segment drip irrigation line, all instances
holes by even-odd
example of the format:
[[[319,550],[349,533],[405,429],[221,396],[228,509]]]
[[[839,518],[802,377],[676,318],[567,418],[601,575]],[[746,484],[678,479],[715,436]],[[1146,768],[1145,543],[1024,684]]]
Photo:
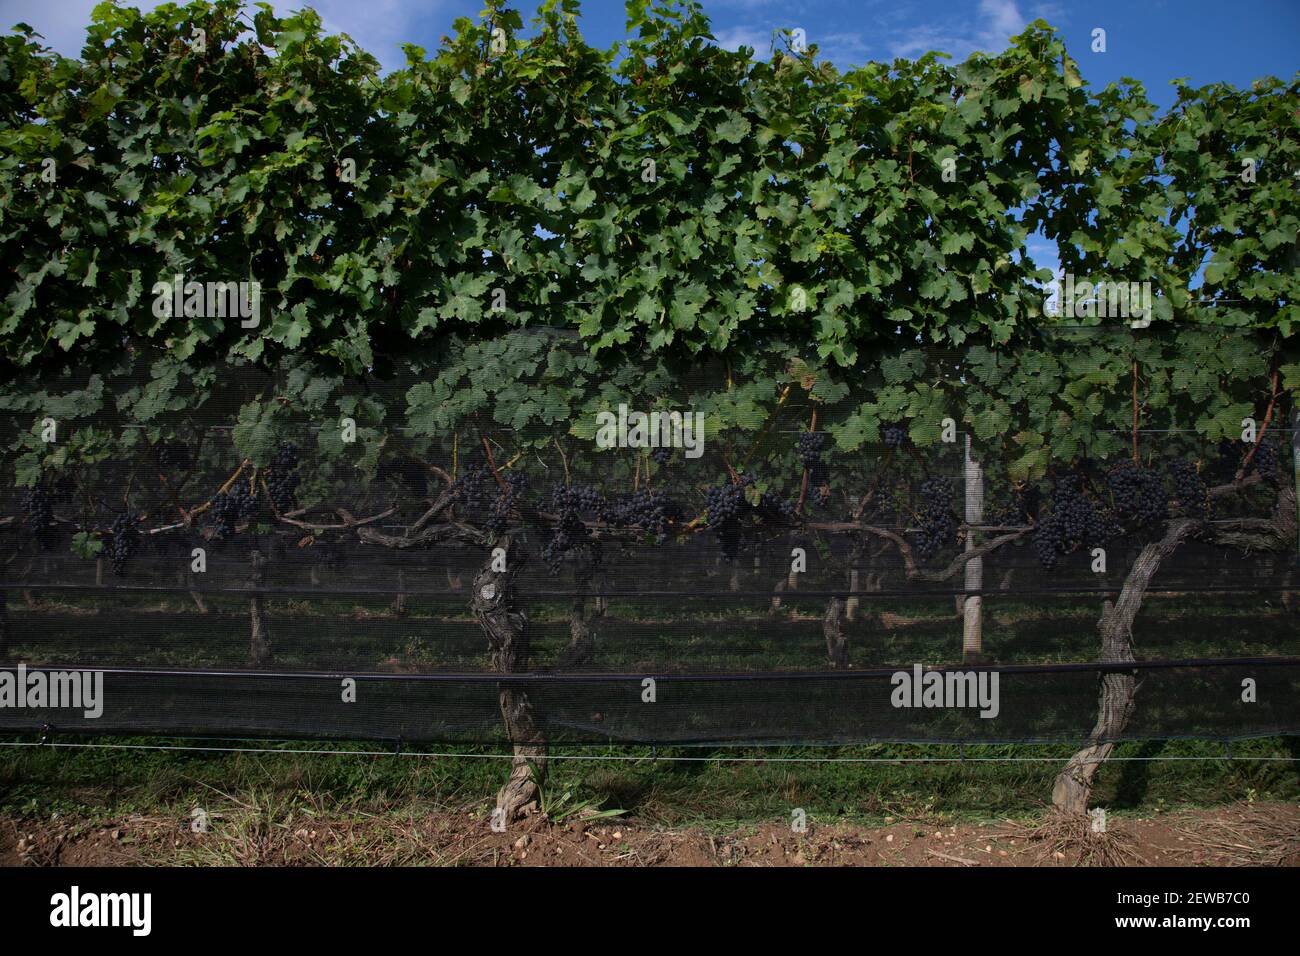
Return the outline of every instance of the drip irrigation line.
[[[807,763],[854,764],[957,763],[1059,763],[1070,756],[1029,757],[979,756],[960,755],[953,757],[828,757],[746,756],[711,755],[707,756],[664,755],[656,752],[651,755],[547,754],[547,760],[637,762],[758,763],[789,764]],[[167,745],[41,741],[0,741],[0,747],[16,748],[91,749],[304,755],[315,756],[359,756],[514,760],[513,753],[463,753],[446,751],[378,750],[345,750],[322,748],[286,748],[201,745],[197,744]],[[1257,757],[1240,756],[1228,752],[1220,756],[1192,756],[1108,757],[1107,762],[1167,762],[1190,761],[1268,762],[1300,763],[1300,758],[1279,756]],[[1213,743],[1214,738],[1179,738],[1184,739],[1206,739]]]
[[[1116,593],[1122,590],[1123,583],[1111,585],[1077,585],[1004,589],[998,588],[942,588],[888,589],[868,591],[845,588],[829,589],[760,590],[698,589],[656,590],[604,588],[594,589],[551,589],[530,591],[516,586],[513,593],[518,601],[601,597],[642,599],[693,598],[708,600],[719,598],[780,598],[786,602],[802,598],[854,597],[865,599],[976,596],[1013,599],[1021,595],[1031,596]],[[381,588],[349,587],[327,588],[313,587],[210,587],[179,585],[127,585],[0,581],[0,590],[63,591],[96,593],[111,592],[186,596],[190,594],[247,596],[262,595],[317,596],[321,597],[344,596],[420,597],[470,600],[472,588],[456,591],[421,589],[394,585]],[[1150,585],[1146,592],[1149,596],[1167,593],[1200,594],[1243,594],[1300,591],[1300,585],[1283,583],[1251,583],[1216,585],[1188,585],[1170,583]]]
[[[652,677],[656,682],[716,683],[779,681],[835,681],[888,678],[901,671],[911,672],[916,663],[877,666],[860,670],[660,673],[651,671],[637,672],[550,673],[546,672],[452,672],[400,674],[358,671],[286,671],[203,668],[97,667],[92,664],[23,666],[27,674],[89,670],[103,675],[142,678],[189,678],[324,681],[351,679],[397,683],[409,682],[514,684],[525,683],[608,683],[639,682]],[[995,672],[1000,675],[1087,672],[1108,673],[1195,668],[1264,667],[1300,666],[1300,656],[1270,656],[1246,658],[1214,658],[1112,662],[1070,662],[1029,664],[957,663],[921,665],[925,673],[968,672]],[[0,667],[0,673],[16,672],[17,664]]]

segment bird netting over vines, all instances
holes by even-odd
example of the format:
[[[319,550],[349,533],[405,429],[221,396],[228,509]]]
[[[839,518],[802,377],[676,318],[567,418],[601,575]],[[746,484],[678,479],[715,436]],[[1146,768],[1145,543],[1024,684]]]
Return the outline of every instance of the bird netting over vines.
[[[306,387],[298,372],[213,367],[172,410],[139,405],[157,360],[129,348],[112,375],[84,372],[47,385],[0,439],[15,452],[11,467],[38,479],[6,494],[1,588],[8,596],[5,652],[29,671],[104,670],[103,713],[35,706],[0,711],[9,728],[282,735],[477,742],[509,739],[498,705],[506,689],[527,701],[528,732],[552,742],[786,742],[1083,740],[1093,727],[1099,674],[1140,674],[1141,704],[1121,736],[1234,736],[1299,730],[1300,639],[1293,610],[1294,524],[1281,503],[1295,482],[1288,429],[1217,441],[1176,429],[1096,431],[1097,457],[1047,464],[1041,477],[1024,476],[1014,461],[973,457],[977,445],[952,418],[937,419],[935,441],[919,443],[903,419],[849,450],[836,441],[853,406],[835,375],[796,366],[765,395],[704,364],[669,374],[651,362],[617,367],[585,357],[570,338],[523,333],[465,348],[455,365]],[[900,364],[910,378],[1051,374],[981,352],[914,350]],[[1123,591],[1141,604],[1141,660],[1106,661],[1097,640],[1096,617]],[[515,373],[477,390],[461,381],[472,351],[509,358]],[[1133,333],[1063,333],[1056,354],[1075,348],[1137,349]],[[587,389],[586,412],[546,421],[551,389]],[[523,388],[539,413],[502,422],[493,390]],[[729,428],[716,410],[744,400],[749,409]],[[74,435],[76,465],[48,467]],[[1238,539],[1245,532],[1278,538],[1273,552]],[[1158,553],[1139,584],[1132,570]]]
[[[215,0],[141,11],[100,4],[79,60],[57,56],[21,25],[0,49],[0,469],[0,723],[7,727],[511,742],[517,761],[502,802],[512,813],[533,796],[548,743],[567,741],[1087,740],[1057,783],[1073,805],[1117,738],[1296,733],[1296,407],[1300,273],[1300,79],[1262,78],[1248,87],[1176,85],[1176,103],[1162,114],[1132,80],[1092,89],[1053,28],[1038,20],[1001,51],[953,63],[934,55],[839,70],[784,32],[769,57],[719,48],[699,4],[627,2],[627,39],[601,50],[583,40],[575,1],[545,0],[532,24],[499,3],[387,74],[348,38],[324,34],[319,16]],[[62,667],[103,674],[103,708],[49,708]],[[1053,248],[1060,275],[1035,264],[1030,238]]]

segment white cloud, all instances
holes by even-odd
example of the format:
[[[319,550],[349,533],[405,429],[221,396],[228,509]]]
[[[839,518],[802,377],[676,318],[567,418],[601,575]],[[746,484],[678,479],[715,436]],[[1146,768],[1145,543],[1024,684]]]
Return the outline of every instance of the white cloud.
[[[889,43],[891,56],[912,58],[931,50],[949,53],[957,61],[964,59],[976,50],[995,53],[1005,49],[1011,36],[1022,31],[1027,23],[1015,0],[979,0],[977,19],[965,25],[924,23],[899,32]]]
[[[833,62],[841,69],[845,69],[852,65],[860,65],[870,59],[870,47],[862,33],[854,32],[838,32],[809,38],[809,43],[816,43],[821,56]]]
[[[1014,0],[981,0],[979,9],[982,16],[986,19],[987,23],[984,33],[1004,41],[1012,35],[1020,32],[1025,27],[1025,20],[1020,13]]]
[[[766,30],[755,27],[742,25],[714,31],[714,36],[719,46],[727,50],[736,51],[742,46],[752,47],[756,51],[756,55],[761,57],[770,51],[772,40],[772,30]]]
[[[316,0],[312,5],[322,17],[324,28],[331,33],[346,33],[364,49],[376,57],[387,69],[403,66],[406,60],[400,46],[419,36],[439,36],[448,27],[446,15],[439,15],[443,4],[436,0],[338,0]],[[274,4],[280,13],[301,5],[297,0],[282,1]]]

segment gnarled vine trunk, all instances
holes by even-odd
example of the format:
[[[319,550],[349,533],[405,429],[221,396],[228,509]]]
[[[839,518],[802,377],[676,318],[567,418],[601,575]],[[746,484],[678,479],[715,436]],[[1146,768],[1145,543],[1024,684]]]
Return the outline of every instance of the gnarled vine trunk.
[[[770,616],[775,616],[780,613],[782,599],[781,594],[785,591],[786,585],[786,576],[784,575],[774,584],[773,593],[770,599],[768,612]]]
[[[591,621],[585,613],[586,600],[584,596],[574,597],[571,605],[569,618],[570,628],[570,640],[559,656],[554,669],[560,673],[580,668],[591,662],[595,655],[595,632]],[[594,617],[598,618],[603,616],[604,610],[597,606]]]
[[[471,604],[473,612],[489,643],[493,668],[504,675],[527,670],[529,658],[529,639],[526,613],[514,609],[513,588],[522,554],[512,547],[512,540],[507,536],[496,543],[505,555],[502,570],[497,570],[495,559],[489,558],[475,578]],[[507,822],[538,810],[540,803],[540,785],[546,770],[546,742],[536,718],[526,685],[503,680],[498,685],[499,708],[514,752],[510,776],[498,793],[496,804]]]
[[[1101,677],[1098,704],[1098,716],[1087,745],[1071,758],[1055,780],[1052,798],[1057,809],[1078,815],[1086,812],[1095,776],[1101,765],[1113,751],[1116,740],[1126,727],[1135,707],[1137,677],[1132,671],[1109,671]],[[1171,523],[1161,539],[1146,546],[1135,560],[1116,603],[1106,602],[1098,625],[1102,644],[1100,662],[1109,665],[1135,662],[1132,647],[1132,625],[1152,577],[1163,561],[1178,548],[1195,529],[1197,522],[1187,519],[1179,519]]]

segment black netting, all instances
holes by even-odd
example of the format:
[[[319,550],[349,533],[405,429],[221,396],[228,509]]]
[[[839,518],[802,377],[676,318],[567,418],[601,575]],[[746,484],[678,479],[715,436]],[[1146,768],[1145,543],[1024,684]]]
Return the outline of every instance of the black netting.
[[[126,400],[147,376],[104,386],[122,398],[83,415],[60,404],[62,438],[92,448],[95,433],[132,450],[17,479],[0,490],[0,682],[55,671],[102,671],[103,715],[87,719],[77,707],[0,706],[4,730],[505,742],[502,701],[524,702],[527,719],[516,740],[574,743],[997,742],[1083,740],[1094,729],[1103,674],[1133,678],[1136,706],[1117,737],[1229,737],[1300,732],[1300,639],[1296,547],[1253,548],[1243,537],[1277,521],[1291,480],[1290,429],[1274,423],[1268,475],[1255,463],[1242,493],[1213,500],[1208,524],[1178,542],[1151,576],[1132,626],[1134,662],[1104,663],[1098,620],[1120,597],[1141,554],[1183,515],[1177,507],[1148,526],[1107,535],[1102,564],[1088,541],[1045,561],[1034,544],[1064,480],[1081,480],[1098,506],[1113,504],[1106,480],[1134,436],[1117,426],[1109,457],[1029,483],[985,455],[982,517],[965,520],[966,432],[911,441],[881,432],[827,456],[828,473],[802,467],[795,449],[818,412],[825,427],[844,420],[799,392],[732,428],[707,430],[701,455],[593,448],[589,429],[565,418],[552,423],[553,442],[482,413],[422,431],[374,417],[416,395],[420,377],[341,387],[328,416],[297,413],[279,421],[255,472],[244,451],[257,441],[248,403],[293,391],[289,379],[235,372],[194,414],[170,410],[146,422]],[[1162,455],[1192,463],[1208,486],[1236,477],[1243,447],[1175,430],[1142,434],[1143,467],[1164,468]],[[942,706],[898,706],[898,677],[919,665],[954,687],[997,688],[995,706],[945,697]],[[591,489],[578,511],[577,547],[557,547],[556,486]],[[20,466],[45,415],[36,399],[0,435]],[[669,406],[716,408],[721,370],[701,368]],[[656,527],[626,521],[628,495],[662,495]],[[708,489],[740,488],[739,519],[718,524]],[[924,513],[937,494],[951,514],[930,554]],[[220,525],[217,499],[244,488],[252,503]],[[33,528],[27,496],[35,486],[49,497],[51,518]],[[358,419],[355,453],[337,437],[337,409]],[[964,552],[1005,535],[1004,542],[966,570]],[[497,611],[512,633],[506,649],[489,632]],[[959,357],[928,353],[930,368],[962,369]],[[115,538],[132,535],[128,558],[114,568]],[[502,508],[503,485],[518,475],[518,496]],[[974,646],[968,625],[978,596],[980,628]],[[273,464],[285,445],[294,445],[290,465]],[[486,467],[490,472],[470,489],[464,477]]]

